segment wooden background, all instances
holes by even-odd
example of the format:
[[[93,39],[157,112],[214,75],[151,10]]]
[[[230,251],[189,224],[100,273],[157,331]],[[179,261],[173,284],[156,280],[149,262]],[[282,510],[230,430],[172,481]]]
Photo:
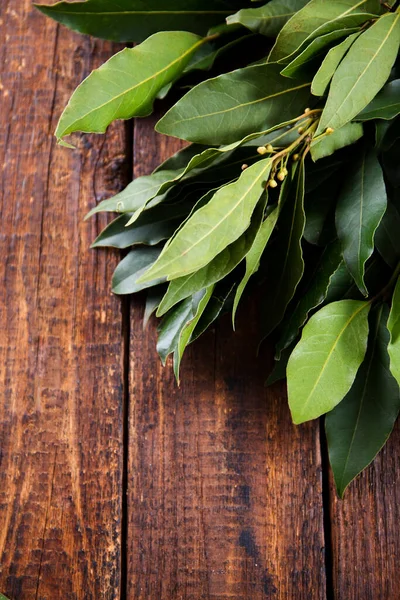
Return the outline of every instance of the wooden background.
[[[291,424],[283,385],[265,389],[264,381],[272,360],[267,351],[257,362],[254,355],[257,336],[256,304],[245,306],[238,332],[234,336],[227,318],[189,350],[184,362],[181,389],[176,388],[170,366],[163,370],[156,355],[154,325],[143,333],[141,299],[122,302],[110,293],[110,279],[118,258],[114,252],[88,250],[91,242],[105,223],[104,215],[84,223],[83,217],[94,204],[121,189],[135,175],[147,174],[161,160],[177,149],[179,143],[154,136],[151,119],[113,125],[105,136],[82,136],[77,152],[57,147],[52,136],[57,119],[75,86],[118,48],[66,31],[33,10],[29,0],[0,0],[0,257],[0,590],[12,600],[252,600],[277,599],[393,600],[400,597],[398,581],[400,502],[399,427],[378,459],[349,490],[343,503],[336,498],[327,464],[326,451],[318,422],[295,427]]]

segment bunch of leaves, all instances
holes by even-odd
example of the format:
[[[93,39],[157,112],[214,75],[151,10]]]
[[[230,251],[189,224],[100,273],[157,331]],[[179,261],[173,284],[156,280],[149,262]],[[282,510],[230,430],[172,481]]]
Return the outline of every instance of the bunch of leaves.
[[[171,353],[177,380],[184,350],[222,314],[230,310],[233,322],[242,297],[260,283],[262,291],[261,340],[273,334],[276,342],[276,363],[269,382],[287,376],[289,403],[294,423],[299,424],[327,413],[326,426],[330,458],[339,494],[373,459],[389,437],[400,408],[400,212],[398,153],[400,145],[400,84],[397,61],[400,39],[400,14],[397,2],[370,0],[271,0],[267,3],[228,0],[89,0],[38,7],[41,11],[74,30],[113,40],[138,43],[116,54],[78,86],[61,117],[55,134],[61,144],[73,132],[105,132],[112,120],[149,116],[157,99],[165,97],[173,86],[186,91],[156,125],[157,131],[191,143],[148,175],[135,179],[121,193],[98,204],[89,215],[108,210],[119,214],[94,241],[93,247],[129,249],[114,273],[112,287],[115,294],[132,294],[147,289],[145,321],[155,312],[161,318],[157,348],[163,363]]]

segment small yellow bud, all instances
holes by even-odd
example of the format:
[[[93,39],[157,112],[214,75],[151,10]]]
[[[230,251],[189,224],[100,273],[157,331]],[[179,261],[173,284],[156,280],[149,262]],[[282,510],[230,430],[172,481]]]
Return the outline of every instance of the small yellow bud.
[[[265,155],[268,151],[266,147],[262,146],[261,146],[257,148],[257,152],[261,155]]]
[[[242,172],[243,171],[248,168],[248,165],[247,164],[243,164],[241,168]]]
[[[306,109],[305,107],[304,113],[307,114],[309,113],[311,109],[308,107]]]
[[[280,181],[283,181],[285,178],[287,174],[284,169],[283,169],[279,171],[277,175],[277,179]]]
[[[298,131],[299,134],[302,134],[304,132],[304,128],[303,127],[299,127],[297,131]]]
[[[328,127],[325,132],[328,135],[332,134],[334,131],[334,129],[330,127]]]
[[[292,157],[292,160],[295,162],[299,160],[300,156],[300,155],[296,153],[296,155],[295,153]]]
[[[273,152],[273,150],[274,150],[272,145],[271,144],[267,144],[266,148],[267,152]]]
[[[274,188],[276,188],[278,184],[277,183],[274,179],[270,179],[268,182],[269,187]]]

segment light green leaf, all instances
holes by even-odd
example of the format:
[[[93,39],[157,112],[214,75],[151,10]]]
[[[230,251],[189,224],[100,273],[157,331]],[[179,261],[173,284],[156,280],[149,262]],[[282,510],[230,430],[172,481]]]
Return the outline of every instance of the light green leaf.
[[[216,283],[228,275],[243,259],[249,251],[261,224],[266,201],[266,197],[261,199],[252,216],[250,226],[238,239],[223,250],[208,264],[191,274],[175,279],[170,283],[166,294],[161,303],[157,312],[157,316],[162,316],[176,304],[185,298],[211,285]]]
[[[246,27],[252,31],[270,37],[275,37],[289,18],[293,16],[295,12],[304,7],[308,0],[272,0],[263,6],[257,8],[243,9],[227,18],[227,24],[240,24]]]
[[[342,0],[311,0],[304,8],[297,12],[283,27],[269,56],[269,62],[283,61],[302,49],[315,38],[338,29],[358,26],[373,15],[367,13],[379,13],[380,6],[378,1]]]
[[[302,161],[297,170],[279,218],[279,235],[273,250],[273,256],[270,262],[268,272],[268,279],[270,287],[263,303],[262,339],[266,338],[282,320],[288,304],[293,297],[304,270],[304,262],[302,252],[301,239],[303,234],[305,222],[304,203],[304,165]]]
[[[320,36],[312,40],[309,45],[292,60],[281,72],[282,75],[288,77],[298,77],[303,74],[307,74],[307,69],[312,62],[320,55],[325,53],[330,46],[337,40],[346,37],[355,32],[358,28],[348,28],[335,30]]]
[[[117,119],[128,119],[134,116],[145,116],[151,113],[154,101],[159,91],[181,74],[195,52],[204,41],[194,34],[183,32],[160,32],[134,48],[126,48],[114,56],[99,68],[91,73],[75,91],[61,117],[55,133],[58,140],[76,131],[104,133],[111,122]]]
[[[48,16],[76,31],[98,37],[120,42],[141,42],[149,36],[158,32],[170,30],[177,31],[182,30],[205,35],[209,28],[222,22],[232,11],[227,3],[219,0],[175,0],[167,6],[165,0],[121,0],[117,2],[110,0],[89,0],[85,2],[59,2],[53,5],[36,5],[38,9]]]
[[[175,104],[157,124],[156,129],[162,133],[190,141],[212,145],[229,144],[257,131],[267,130],[298,116],[309,103],[309,84],[290,81],[280,75],[280,66],[271,64],[264,64],[240,69],[203,82],[192,89],[179,101]]]
[[[352,386],[358,370],[364,358],[367,345],[369,302],[350,300],[343,300],[329,304],[314,314],[304,328],[301,339],[295,348],[288,362],[287,372],[289,403],[294,424],[299,424],[318,417],[333,409],[343,398]]]
[[[276,358],[279,359],[282,351],[291,345],[298,335],[301,328],[306,322],[310,313],[325,301],[332,279],[342,262],[342,258],[340,250],[340,246],[338,242],[334,242],[325,249],[316,267],[308,288],[297,303],[289,317],[285,319],[280,337],[276,347]]]
[[[160,248],[146,247],[145,246],[135,248],[119,263],[113,275],[112,282],[112,291],[117,295],[132,294],[142,290],[160,284],[166,280],[162,278],[144,283],[137,283],[138,278],[149,269],[157,259],[160,253]]]
[[[257,272],[260,263],[261,257],[265,249],[275,227],[279,214],[279,207],[276,207],[268,216],[259,230],[251,248],[246,256],[246,270],[244,275],[237,288],[234,301],[232,316],[233,326],[235,323],[235,319],[238,306],[244,291],[252,275]]]
[[[400,114],[400,79],[396,79],[386,84],[384,88],[377,95],[355,118],[358,121],[364,121],[374,119],[381,119],[390,120]]]
[[[317,135],[323,132],[328,127],[337,129],[350,121],[368,105],[383,86],[389,77],[391,69],[396,59],[400,41],[400,13],[387,13],[381,17],[368,29],[357,38],[335,72],[332,81],[326,104],[317,131]]]
[[[399,385],[400,385],[400,277],[397,281],[392,299],[392,303],[387,326],[390,333],[390,340],[388,346],[388,351],[390,358],[390,370]]]
[[[347,267],[357,284],[360,290],[364,295],[368,294],[364,281],[365,263],[372,254],[374,247],[374,238],[375,232],[386,210],[387,202],[385,185],[381,168],[375,151],[364,148],[359,159],[355,162],[354,167],[346,177],[340,193],[336,211],[336,229],[342,246],[343,254]]]
[[[330,460],[338,493],[341,498],[347,486],[361,471],[369,465],[386,442],[392,430],[400,409],[400,399],[399,386],[390,373],[387,346],[389,339],[386,323],[388,311],[387,306],[380,306],[371,313],[371,320],[368,350],[364,361],[357,374],[354,384],[343,400],[326,418],[326,430]]]
[[[180,379],[179,374],[180,370],[180,366],[184,351],[191,340],[191,338],[211,298],[214,288],[213,284],[205,290],[203,295],[197,306],[197,309],[192,319],[186,323],[180,333],[177,345],[174,354],[174,373],[179,384]]]
[[[339,44],[329,50],[320,67],[315,75],[311,85],[311,92],[316,96],[323,96],[339,64],[353,43],[361,33],[357,32],[349,36]]]
[[[314,161],[320,160],[320,159],[331,155],[339,149],[354,143],[363,136],[363,126],[359,123],[354,123],[350,122],[336,130],[330,135],[324,135],[312,141],[311,146],[311,156]]]
[[[156,263],[145,276],[146,280],[165,276],[170,280],[194,272],[207,264],[230,244],[239,238],[250,225],[251,216],[264,190],[264,185],[269,176],[272,160],[266,159],[257,162],[243,172],[237,181],[220,189],[206,205],[194,213],[162,253]]]

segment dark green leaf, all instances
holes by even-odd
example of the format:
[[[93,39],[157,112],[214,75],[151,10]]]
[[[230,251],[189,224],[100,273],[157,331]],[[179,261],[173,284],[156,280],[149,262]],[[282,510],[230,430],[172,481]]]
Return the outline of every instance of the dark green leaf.
[[[311,155],[313,160],[316,161],[331,155],[338,150],[354,143],[363,136],[363,126],[359,123],[348,123],[345,125],[335,130],[332,134],[323,136],[314,140],[311,144]]]
[[[330,460],[338,493],[342,497],[347,486],[361,471],[369,465],[386,442],[392,430],[400,408],[400,398],[399,387],[389,370],[389,358],[387,350],[389,335],[386,325],[388,310],[386,306],[380,306],[371,313],[370,331],[367,355],[357,374],[354,384],[343,400],[326,418],[326,430]]]
[[[387,325],[390,335],[390,341],[388,345],[388,351],[390,358],[390,369],[398,384],[400,385],[400,277],[397,281],[392,300],[392,304]]]
[[[97,37],[123,42],[131,41],[140,42],[149,36],[160,31],[190,31],[204,36],[210,27],[222,22],[233,11],[229,3],[219,0],[175,0],[167,6],[165,0],[119,0],[115,2],[111,0],[88,0],[84,2],[62,2],[52,5],[37,5],[37,8],[50,17],[74,30]]]
[[[270,386],[277,382],[286,378],[286,371],[289,358],[293,350],[293,345],[289,346],[291,347],[285,349],[281,354],[279,361],[275,359],[273,368],[271,372],[266,381],[266,385]]]
[[[386,84],[384,88],[377,95],[355,118],[355,120],[360,121],[375,119],[381,119],[390,120],[397,116],[400,112],[400,79],[397,79]]]
[[[322,304],[326,298],[333,277],[342,262],[342,259],[339,242],[335,242],[327,247],[323,253],[306,292],[302,295],[290,316],[285,320],[280,338],[276,346],[276,358],[280,358],[281,352],[291,345],[291,344],[297,337],[301,328],[307,320],[310,312]]]
[[[358,31],[349,36],[339,44],[329,50],[320,67],[315,75],[311,85],[311,93],[317,96],[323,96],[339,64],[353,43],[359,35]]]
[[[165,292],[165,285],[161,285],[148,289],[146,297],[145,309],[143,319],[143,329],[145,329],[151,317],[155,312]]]
[[[137,283],[138,278],[150,268],[152,264],[156,261],[160,253],[160,248],[144,247],[138,247],[130,251],[128,255],[119,263],[114,273],[112,281],[112,291],[116,294],[122,295],[135,293],[142,290],[162,283],[165,279],[159,279],[144,283]]]
[[[257,8],[243,9],[227,18],[228,24],[240,24],[246,27],[252,31],[270,37],[276,36],[287,21],[291,17],[306,4],[308,0],[272,0],[263,6]]]
[[[273,250],[273,256],[270,260],[268,272],[268,280],[270,284],[269,292],[264,301],[263,308],[262,336],[264,340],[282,320],[287,306],[294,294],[303,274],[304,266],[301,243],[305,223],[304,202],[304,165],[302,161],[296,172],[295,177],[279,218],[279,235]]]
[[[303,330],[302,337],[292,353],[288,363],[287,372],[289,403],[294,423],[298,424],[318,417],[333,409],[340,402],[350,389],[365,355],[368,333],[368,314],[371,303],[352,300],[343,300],[326,306],[313,315]]]
[[[163,318],[158,329],[158,334],[157,351],[164,365],[168,355],[176,351],[183,330],[187,324],[191,323],[196,316],[201,302],[205,295],[207,290],[202,290],[193,296],[188,298],[175,307]]]
[[[258,162],[245,170],[237,181],[218,190],[208,204],[195,212],[161,254],[159,259],[146,275],[146,280],[165,276],[170,280],[194,272],[207,264],[231,243],[238,239],[250,225],[251,216],[264,190],[264,183],[268,178],[271,167],[271,159],[265,159]]]
[[[122,215],[118,217],[105,228],[92,245],[93,248],[100,247],[112,247],[123,249],[136,244],[156,245],[161,241],[170,237],[178,227],[180,223],[189,213],[192,207],[192,203],[177,203],[179,204],[157,206],[142,213],[138,219],[133,224],[128,227],[125,225],[130,221],[132,214],[128,213]]]
[[[385,261],[390,267],[395,268],[400,260],[400,216],[397,210],[393,204],[389,202],[385,213],[375,233],[375,245],[379,253]]]
[[[190,141],[211,145],[228,144],[241,139],[255,131],[267,130],[300,115],[309,102],[309,84],[294,82],[280,76],[280,66],[268,64],[249,67],[237,70],[203,82],[192,89],[174,106],[166,114],[157,124],[156,129],[162,133]]]
[[[235,286],[225,280],[216,286],[210,300],[207,305],[191,336],[191,342],[192,342],[202,335],[222,313],[226,312],[231,304],[231,298],[234,287]]]
[[[210,300],[214,289],[213,284],[205,290],[203,295],[197,306],[197,309],[192,319],[185,324],[180,333],[177,345],[174,352],[174,373],[179,384],[179,376],[180,366],[184,351],[191,340],[191,338]]]
[[[154,101],[157,95],[169,82],[173,81],[181,74],[193,55],[203,42],[198,36],[184,32],[159,32],[135,48],[126,48],[115,55],[99,68],[91,73],[75,91],[61,117],[55,133],[58,140],[76,131],[104,133],[111,122],[117,119],[128,119],[134,116],[145,116],[151,113]]]
[[[389,77],[391,69],[397,56],[400,40],[400,13],[387,13],[381,17],[368,29],[357,38],[340,64],[333,77],[325,107],[317,131],[317,135],[325,131],[327,127],[338,129],[350,121],[368,105],[383,86]]]
[[[268,216],[262,225],[257,234],[249,251],[246,256],[246,271],[236,290],[232,315],[233,325],[235,322],[236,312],[243,293],[251,277],[259,269],[260,260],[274,229],[279,215],[279,209],[277,206]]]
[[[374,238],[375,232],[385,212],[387,203],[386,191],[381,168],[374,150],[368,150],[364,148],[359,159],[354,163],[354,168],[346,177],[339,198],[336,211],[336,228],[342,246],[343,254],[348,269],[362,292],[367,295],[368,291],[365,286],[364,277],[365,263],[372,254],[374,247]]]

